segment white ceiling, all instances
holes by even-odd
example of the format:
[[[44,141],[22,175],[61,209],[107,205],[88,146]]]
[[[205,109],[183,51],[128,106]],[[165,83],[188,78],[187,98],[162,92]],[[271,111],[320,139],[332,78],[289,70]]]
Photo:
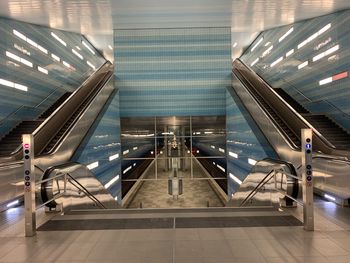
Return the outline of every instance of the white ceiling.
[[[48,26],[60,29],[82,33],[98,48],[104,51],[107,58],[112,59],[112,51],[108,49],[108,45],[112,45],[113,29],[138,28],[165,28],[188,27],[206,27],[227,26],[231,27],[233,43],[237,42],[237,47],[233,48],[233,56],[238,56],[242,48],[250,43],[257,33],[265,29],[287,24],[304,19],[330,13],[340,9],[350,8],[350,0],[0,0],[0,16],[13,18],[19,20]]]

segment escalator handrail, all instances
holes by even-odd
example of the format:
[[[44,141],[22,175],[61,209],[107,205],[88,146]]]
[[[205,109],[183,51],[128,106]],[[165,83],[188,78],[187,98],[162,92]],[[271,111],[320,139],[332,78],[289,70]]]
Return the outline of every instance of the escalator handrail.
[[[79,121],[80,116],[84,113],[87,107],[89,107],[90,104],[93,99],[97,96],[99,92],[106,84],[112,78],[113,74],[114,73],[110,72],[106,74],[96,86],[98,87],[97,89],[92,91],[88,96],[88,98],[86,98],[87,102],[86,106],[82,109],[68,128],[61,136],[49,152],[40,155],[43,155],[52,154],[63,139],[71,129],[75,124],[78,119]],[[47,145],[51,142],[51,141],[52,140],[48,141]],[[58,130],[56,134],[59,133],[59,130]]]
[[[265,85],[284,105],[297,117],[308,127],[313,130],[314,133],[320,138],[322,142],[326,144],[326,146],[335,149],[336,147],[331,143],[316,129],[301,115],[283,99],[268,83],[250,68],[246,65],[239,59],[235,59],[243,66],[254,75],[255,75],[257,79]],[[299,137],[300,139],[300,135],[296,135]]]
[[[80,106],[84,101],[84,100],[91,92],[96,86],[99,82],[99,77],[104,74],[110,70],[111,63],[108,61],[105,63],[76,90],[72,93],[66,101],[61,105],[33,132],[36,148],[35,150],[35,154],[41,153],[46,146],[48,142],[52,140],[55,135],[57,134],[57,130],[59,130],[64,126],[65,122],[59,119],[64,118],[65,120],[71,116],[72,116],[76,108]],[[45,137],[45,140],[42,142],[37,139],[36,141],[35,139],[39,137]],[[38,143],[42,143],[40,145],[38,148]],[[55,124],[55,127],[51,126]],[[57,125],[56,120],[58,123]]]
[[[281,135],[285,140],[288,143],[289,147],[295,150],[299,150],[300,149],[289,137],[286,133],[278,124],[274,119],[263,107],[259,102],[258,104],[258,100],[255,96],[244,83],[241,82],[242,85],[248,93],[253,99],[256,103],[257,106],[259,107],[263,114],[265,114],[267,118],[271,120],[272,124],[273,125],[274,125],[277,132],[281,134]],[[235,72],[232,73],[240,79]]]

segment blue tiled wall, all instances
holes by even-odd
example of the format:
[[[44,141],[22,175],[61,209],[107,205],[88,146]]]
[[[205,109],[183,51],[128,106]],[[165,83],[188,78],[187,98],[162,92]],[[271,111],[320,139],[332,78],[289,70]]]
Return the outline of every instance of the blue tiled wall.
[[[114,30],[115,60],[115,74],[116,84],[120,89],[121,117],[139,116],[182,116],[225,115],[225,89],[231,85],[231,35],[230,28],[184,28],[180,29],[162,29]]]
[[[230,177],[231,174],[238,178],[240,181],[244,181],[253,166],[248,162],[248,158],[257,161],[268,157],[273,158],[277,158],[276,154],[250,115],[244,107],[244,106],[232,88],[227,90],[226,97],[227,95],[226,128],[227,128],[226,135],[227,140],[226,147],[227,164],[228,184],[228,193],[230,197],[239,187],[239,184]],[[232,85],[242,85],[234,76]],[[230,153],[236,156],[230,155]]]
[[[102,111],[77,151],[72,159],[74,161],[88,165],[97,161],[99,166],[91,170],[99,181],[104,185],[106,184],[118,175],[120,176],[119,180],[112,184],[108,189],[112,195],[118,199],[118,202],[121,202],[121,176],[120,170],[121,160],[120,130],[119,105],[119,92],[116,91],[109,99],[105,106],[104,110]],[[110,157],[118,155],[118,157],[110,161]],[[113,86],[113,80],[108,84]]]
[[[345,128],[350,132],[350,105],[349,101],[350,95],[349,61],[350,55],[350,9],[332,14],[269,30],[260,34],[242,56],[242,60],[269,83],[273,88],[282,88],[310,111],[316,113],[325,113]],[[345,78],[337,80],[333,77],[340,73],[344,73]],[[274,65],[278,59],[282,60]],[[290,34],[286,35],[289,30]]]
[[[52,29],[45,27],[2,18],[0,18],[0,138],[22,120],[35,118],[38,116],[56,101],[60,96],[66,92],[72,92],[94,71],[92,67],[87,64],[88,60],[96,68],[100,67],[105,61],[82,35]],[[19,84],[22,89],[7,86],[5,81]],[[66,43],[66,47],[50,34],[53,33]],[[95,55],[90,52],[83,44],[83,40],[93,51]],[[73,53],[72,48],[81,55],[82,59]],[[52,56],[53,54],[59,57],[60,61],[56,61]],[[47,70],[47,75],[38,69]],[[28,91],[24,91],[22,86],[26,86]]]

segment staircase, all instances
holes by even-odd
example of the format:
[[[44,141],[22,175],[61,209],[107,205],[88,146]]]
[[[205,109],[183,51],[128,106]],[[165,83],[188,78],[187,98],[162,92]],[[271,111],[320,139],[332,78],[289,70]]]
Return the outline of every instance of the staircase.
[[[72,94],[68,92],[64,94],[51,106],[42,114],[41,114],[37,120],[22,121],[0,140],[0,156],[9,155],[13,152],[19,147],[22,142],[22,134],[30,134],[34,132],[45,120],[47,118],[71,95]]]
[[[321,114],[312,114],[290,96],[281,88],[277,88],[273,90],[275,91],[291,106],[307,120],[311,125],[331,143],[338,149],[350,149],[350,135],[341,127],[325,115]]]
[[[35,129],[44,121],[42,120],[37,120],[33,121],[24,121],[19,124],[14,128],[6,135],[1,139],[0,144],[0,155],[8,155],[10,154],[18,148],[22,141],[22,134],[29,134],[35,131]]]

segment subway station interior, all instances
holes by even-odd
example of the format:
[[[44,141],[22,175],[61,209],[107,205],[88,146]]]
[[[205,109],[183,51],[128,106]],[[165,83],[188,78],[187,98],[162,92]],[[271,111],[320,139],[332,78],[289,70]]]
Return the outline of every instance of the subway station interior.
[[[144,263],[313,262],[350,263],[350,0],[98,0],[1,0],[0,9],[0,262],[103,262]]]

